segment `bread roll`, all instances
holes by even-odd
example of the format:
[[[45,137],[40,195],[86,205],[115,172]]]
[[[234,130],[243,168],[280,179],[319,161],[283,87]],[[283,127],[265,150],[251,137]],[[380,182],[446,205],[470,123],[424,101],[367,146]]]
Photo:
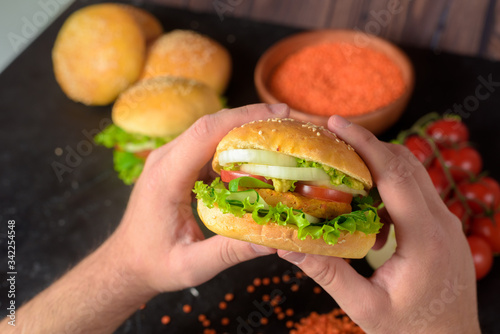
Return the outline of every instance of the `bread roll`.
[[[231,59],[229,53],[222,45],[210,38],[189,30],[175,30],[158,38],[149,48],[144,69],[141,78],[144,79],[157,76],[168,75],[183,77],[194,79],[204,83],[213,88],[218,94],[222,94],[225,90],[229,80],[231,72]]]
[[[130,15],[134,18],[141,29],[147,44],[149,44],[153,42],[159,37],[163,34],[163,28],[159,20],[153,15],[147,11],[143,9],[129,5],[121,4],[120,6],[124,9],[128,11]]]
[[[322,238],[314,239],[308,236],[303,240],[298,239],[297,235],[298,229],[293,225],[283,226],[272,223],[264,225],[257,224],[252,218],[251,214],[246,214],[240,218],[230,214],[223,214],[221,210],[216,206],[210,209],[204,204],[202,200],[198,200],[197,209],[199,215],[206,227],[215,233],[228,237],[274,248],[298,252],[349,258],[360,258],[364,257],[374,244],[376,236],[372,234],[367,235],[362,232],[357,231],[352,234],[348,232],[342,234],[335,245],[327,245]]]
[[[220,100],[214,90],[206,85],[194,80],[184,78],[164,76],[152,78],[138,82],[119,96],[112,109],[112,121],[127,132],[156,137],[165,137],[176,136],[185,130],[203,115],[214,113],[222,108]]]
[[[144,65],[145,53],[145,40],[142,30],[130,13],[119,5],[113,4],[98,4],[85,7],[75,12],[66,20],[58,34],[53,48],[52,55],[55,76],[58,83],[69,98],[88,105],[106,105],[112,103],[118,95],[138,79]]]

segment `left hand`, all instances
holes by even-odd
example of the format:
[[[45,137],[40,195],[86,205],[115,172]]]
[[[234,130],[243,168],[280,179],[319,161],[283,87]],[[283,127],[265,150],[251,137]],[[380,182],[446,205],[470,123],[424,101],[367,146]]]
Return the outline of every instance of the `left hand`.
[[[141,283],[142,288],[154,293],[177,290],[203,283],[230,266],[261,256],[276,253],[273,249],[219,236],[205,239],[193,215],[191,204],[192,200],[192,189],[196,180],[206,178],[208,169],[203,167],[210,161],[220,140],[233,128],[251,121],[276,117],[287,117],[289,110],[285,105],[269,105],[261,104],[243,107],[233,110],[223,110],[215,114],[204,116],[174,141],[152,152],[146,162],[145,167],[132,192],[128,206],[122,221],[110,240],[112,247],[119,249],[118,253],[127,259],[127,266],[131,267]]]

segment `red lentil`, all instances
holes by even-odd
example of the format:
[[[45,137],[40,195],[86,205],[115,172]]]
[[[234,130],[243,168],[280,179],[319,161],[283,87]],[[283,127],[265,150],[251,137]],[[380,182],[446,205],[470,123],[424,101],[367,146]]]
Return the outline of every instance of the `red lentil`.
[[[198,320],[201,322],[205,320],[206,319],[206,315],[202,314],[201,313],[198,317]]]
[[[322,292],[322,288],[318,286],[316,286],[313,288],[313,292],[316,294],[320,294]]]
[[[270,295],[266,294],[265,293],[262,297],[262,300],[267,302],[270,301]]]
[[[164,315],[163,317],[162,315],[161,322],[164,325],[168,325],[166,324],[170,323],[171,319],[170,316],[166,315]]]
[[[183,305],[183,309],[182,307],[184,313],[190,313],[192,311],[192,307],[188,304]]]
[[[204,319],[202,322],[203,327],[209,327],[211,323],[209,319]]]
[[[227,307],[227,303],[225,301],[221,301],[219,304],[219,308],[222,310],[225,310]]]
[[[228,302],[233,300],[234,298],[234,294],[232,293],[226,293],[224,297],[224,299]]]
[[[280,282],[280,277],[276,276],[275,275],[272,279],[272,282],[275,284],[279,284]]]
[[[297,284],[293,284],[290,289],[292,290],[290,291],[297,292],[299,289],[299,285]]]
[[[221,319],[221,323],[223,326],[227,326],[230,322],[229,318],[225,317]]]
[[[253,285],[257,287],[261,285],[262,284],[262,280],[259,278],[255,278],[253,281]]]
[[[361,334],[365,332],[358,326],[340,309],[336,309],[326,314],[320,314],[313,312],[308,316],[301,319],[298,323],[294,323],[295,329],[290,331],[290,334],[322,334],[327,333],[350,334]]]
[[[293,316],[294,312],[293,309],[290,308],[286,310],[285,313],[286,315],[290,317]]]
[[[262,284],[267,286],[268,285],[269,285],[271,281],[270,278],[267,277],[262,279]]]
[[[287,283],[291,279],[289,275],[285,274],[282,278],[283,282]]]
[[[359,47],[350,43],[330,43],[317,44],[304,48],[289,56],[278,67],[271,77],[270,82],[270,90],[279,100],[286,103],[293,108],[313,114],[327,116],[335,113],[344,116],[350,116],[359,115],[387,105],[398,98],[404,91],[405,85],[401,71],[397,66],[388,56],[371,48]]]
[[[277,314],[277,316],[278,320],[283,320],[285,317],[285,313],[281,312]]]
[[[262,325],[267,325],[269,321],[268,322],[268,318],[264,317],[262,317],[260,322],[261,322]]]
[[[255,286],[251,285],[247,286],[247,292],[249,293],[253,293],[255,290]]]

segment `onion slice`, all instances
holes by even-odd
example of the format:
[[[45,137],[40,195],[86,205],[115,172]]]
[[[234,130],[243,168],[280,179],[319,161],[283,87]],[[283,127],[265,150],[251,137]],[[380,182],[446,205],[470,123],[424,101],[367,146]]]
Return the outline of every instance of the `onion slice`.
[[[274,178],[287,180],[306,181],[329,181],[329,177],[327,173],[323,170],[315,167],[294,167],[272,166],[256,164],[245,164],[240,167],[240,170],[251,174],[263,176],[269,178]]]
[[[282,153],[270,151],[255,149],[233,149],[224,151],[219,154],[219,163],[222,167],[232,163],[251,163],[267,165],[291,167],[297,167],[297,162],[295,158],[291,156]]]

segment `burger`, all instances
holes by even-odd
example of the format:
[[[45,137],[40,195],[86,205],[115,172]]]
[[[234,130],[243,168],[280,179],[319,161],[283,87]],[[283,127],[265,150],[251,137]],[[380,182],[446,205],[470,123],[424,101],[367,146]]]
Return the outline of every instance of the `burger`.
[[[371,175],[366,165],[353,148],[325,128],[291,119],[272,119],[265,121],[250,122],[230,131],[218,144],[212,163],[213,170],[220,175],[210,185],[198,180],[193,189],[197,199],[197,210],[200,218],[209,230],[217,234],[274,248],[299,252],[350,258],[363,258],[374,244],[376,235],[382,226],[375,206],[369,192],[373,185]]]
[[[96,143],[114,149],[113,159],[115,169],[125,184],[132,184],[142,172],[146,158],[151,151],[171,141],[189,127],[199,118],[204,115],[214,113],[222,108],[221,100],[215,91],[208,86],[198,81],[185,78],[169,76],[160,76],[141,81],[122,93],[112,107],[112,123],[94,138]]]

